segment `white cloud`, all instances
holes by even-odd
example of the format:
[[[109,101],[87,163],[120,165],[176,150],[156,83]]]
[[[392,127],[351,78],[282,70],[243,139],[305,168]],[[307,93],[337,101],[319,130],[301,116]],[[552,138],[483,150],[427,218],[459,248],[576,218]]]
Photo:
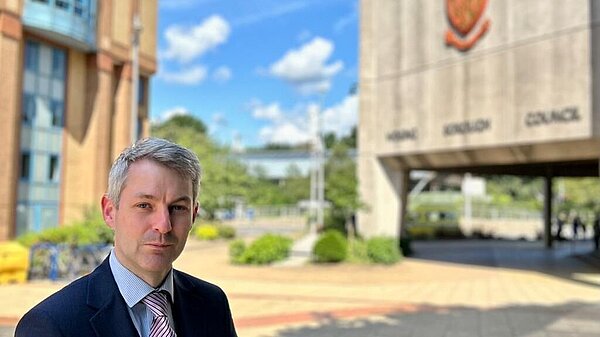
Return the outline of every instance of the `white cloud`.
[[[344,98],[344,100],[338,104],[325,110],[322,115],[323,132],[333,132],[339,137],[348,135],[353,127],[357,125],[358,119],[358,99],[357,95],[352,95]]]
[[[189,27],[184,27],[177,25],[173,25],[166,28],[164,35],[168,45],[166,50],[161,53],[161,57],[168,60],[176,60],[181,63],[188,63],[212,49],[226,42],[229,36],[230,30],[230,24],[220,16],[214,15],[205,20],[197,26]]]
[[[223,83],[228,81],[231,79],[232,75],[231,69],[225,66],[222,66],[214,70],[212,76],[214,80],[220,83]]]
[[[257,119],[263,119],[268,120],[273,122],[277,122],[282,120],[284,114],[281,109],[278,103],[272,103],[268,105],[263,105],[259,103],[256,103],[253,108],[252,112],[252,116]]]
[[[202,66],[195,66],[188,69],[185,69],[178,72],[174,72],[160,71],[158,77],[162,79],[168,83],[174,83],[188,85],[193,85],[198,84],[206,78],[207,72],[206,68]]]
[[[309,134],[306,129],[292,122],[288,121],[289,122],[283,122],[273,126],[268,126],[261,129],[259,133],[259,136],[262,141],[266,143],[291,144],[303,143],[307,142],[310,138]]]
[[[183,115],[189,115],[190,111],[186,108],[181,106],[177,106],[166,110],[160,113],[159,117],[153,120],[153,123],[159,123],[168,120],[174,116]]]
[[[329,64],[327,63],[333,51],[334,47],[332,42],[320,37],[316,37],[309,42],[305,44],[298,49],[288,51],[282,58],[270,66],[269,70],[270,74],[289,82],[302,93],[306,94],[327,92],[331,86],[331,79],[339,72],[343,69],[343,62],[339,60]]]

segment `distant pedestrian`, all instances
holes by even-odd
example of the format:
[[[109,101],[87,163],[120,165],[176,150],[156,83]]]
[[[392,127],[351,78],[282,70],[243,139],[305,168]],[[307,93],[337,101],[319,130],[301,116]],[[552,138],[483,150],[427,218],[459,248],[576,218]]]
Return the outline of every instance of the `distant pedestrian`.
[[[556,240],[561,241],[565,239],[562,237],[562,233],[563,227],[565,223],[566,219],[566,215],[564,212],[560,212],[557,217],[556,224],[557,222],[557,230],[555,236]]]
[[[593,225],[593,232],[594,236],[593,236],[595,251],[599,251],[600,249],[599,244],[600,246],[600,212],[597,212],[596,215]]]
[[[573,239],[576,240],[578,239],[579,228],[581,227],[585,237],[585,230],[584,226],[585,226],[580,217],[577,213],[574,213],[574,216],[572,224],[573,228]]]

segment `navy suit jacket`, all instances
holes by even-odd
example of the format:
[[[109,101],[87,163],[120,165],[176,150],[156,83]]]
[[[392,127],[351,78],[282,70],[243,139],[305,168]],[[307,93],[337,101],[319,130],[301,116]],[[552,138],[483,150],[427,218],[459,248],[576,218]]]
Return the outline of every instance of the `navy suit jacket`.
[[[16,337],[25,337],[116,336],[139,336],[129,314],[127,305],[120,293],[111,271],[108,258],[91,273],[73,282],[43,301],[28,312],[18,323],[15,334]],[[172,311],[175,324],[175,329],[178,337],[199,336],[232,337],[236,335],[228,302],[225,294],[219,287],[179,271],[173,270],[175,296]]]

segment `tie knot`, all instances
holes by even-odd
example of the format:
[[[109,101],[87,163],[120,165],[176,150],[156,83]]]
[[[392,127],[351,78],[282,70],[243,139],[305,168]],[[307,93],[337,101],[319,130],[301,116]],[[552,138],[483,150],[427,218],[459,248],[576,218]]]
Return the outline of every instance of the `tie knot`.
[[[142,301],[150,310],[155,317],[167,316],[167,312],[168,300],[165,293],[161,292],[153,291],[145,297]]]

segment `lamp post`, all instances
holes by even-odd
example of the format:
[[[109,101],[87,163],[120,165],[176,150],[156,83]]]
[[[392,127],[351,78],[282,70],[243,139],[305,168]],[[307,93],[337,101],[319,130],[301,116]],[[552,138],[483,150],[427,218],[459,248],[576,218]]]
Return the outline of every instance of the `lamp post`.
[[[133,33],[132,42],[132,52],[131,75],[132,85],[131,108],[131,142],[132,144],[136,142],[138,138],[138,107],[139,85],[139,41],[142,28],[141,21],[139,15],[139,7],[140,3],[138,2],[133,16],[132,29]]]

